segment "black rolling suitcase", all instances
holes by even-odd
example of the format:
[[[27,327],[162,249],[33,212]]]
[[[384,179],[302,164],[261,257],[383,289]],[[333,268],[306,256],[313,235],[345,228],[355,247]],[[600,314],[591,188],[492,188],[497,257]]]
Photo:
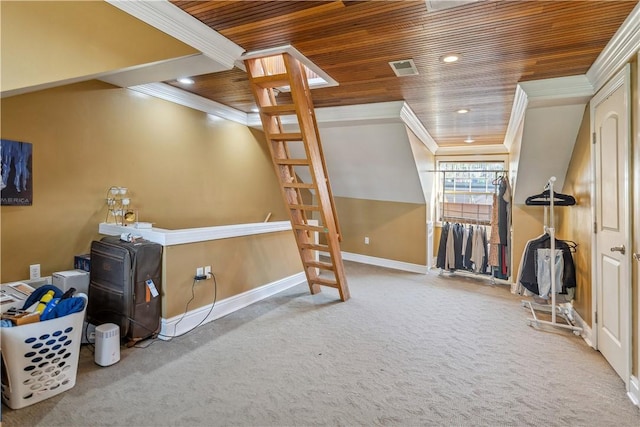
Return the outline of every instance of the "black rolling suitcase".
[[[122,241],[117,236],[108,236],[99,241],[93,241],[91,245],[91,264],[87,312],[87,321],[95,325],[113,323],[119,326],[121,338],[127,338],[130,344],[157,334],[161,327],[162,245],[140,239],[131,242]]]

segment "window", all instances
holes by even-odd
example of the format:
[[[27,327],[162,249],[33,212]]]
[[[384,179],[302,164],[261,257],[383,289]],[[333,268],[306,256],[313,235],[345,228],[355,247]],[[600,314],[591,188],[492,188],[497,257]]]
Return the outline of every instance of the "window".
[[[440,161],[438,165],[439,177],[438,184],[438,194],[436,206],[438,220],[483,224],[490,224],[493,196],[497,189],[496,181],[499,176],[505,176],[504,161],[478,162]]]

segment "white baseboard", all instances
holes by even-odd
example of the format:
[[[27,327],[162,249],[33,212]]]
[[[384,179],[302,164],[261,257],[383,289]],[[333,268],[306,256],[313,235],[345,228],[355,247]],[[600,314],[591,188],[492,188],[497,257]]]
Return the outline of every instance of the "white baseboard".
[[[629,391],[627,394],[630,399],[636,406],[640,407],[640,381],[637,377],[631,376],[629,384]]]
[[[629,389],[627,395],[634,405],[640,407],[640,381],[637,377],[631,376],[629,380]],[[574,309],[573,311],[573,315],[577,325],[582,327],[583,331],[582,336],[585,341],[590,347],[595,348],[593,344],[593,332],[589,325],[586,324],[586,323]]]
[[[161,318],[162,325],[159,338],[166,340],[189,331],[194,328],[199,324],[205,324],[211,321],[224,316],[287,289],[307,281],[304,271],[293,275],[217,302],[213,308],[211,304],[192,310],[183,315],[175,316],[169,319]]]
[[[422,265],[387,259],[341,251],[342,259],[355,262],[383,267],[410,272],[423,274],[427,274],[428,268],[426,265]],[[320,254],[328,257],[328,253],[325,252]]]
[[[594,348],[592,337],[592,331],[591,327],[587,324],[575,310],[576,309],[572,309],[573,315],[574,320],[575,318],[575,323],[583,329],[583,331],[581,335],[584,340],[590,347]]]

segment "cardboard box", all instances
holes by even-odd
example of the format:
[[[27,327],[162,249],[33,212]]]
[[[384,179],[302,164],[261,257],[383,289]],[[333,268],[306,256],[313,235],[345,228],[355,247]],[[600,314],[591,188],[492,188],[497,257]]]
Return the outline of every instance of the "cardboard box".
[[[90,254],[84,254],[80,255],[76,255],[74,258],[74,269],[83,270],[89,272],[90,270]]]
[[[88,290],[90,278],[90,273],[83,270],[78,269],[74,270],[62,271],[52,273],[52,284],[58,287],[63,292],[65,292],[71,288],[75,288],[77,293],[83,293],[88,295]]]
[[[17,326],[25,325],[28,324],[38,322],[40,321],[40,312],[24,312],[13,315],[10,315],[4,312],[1,319],[9,320]]]

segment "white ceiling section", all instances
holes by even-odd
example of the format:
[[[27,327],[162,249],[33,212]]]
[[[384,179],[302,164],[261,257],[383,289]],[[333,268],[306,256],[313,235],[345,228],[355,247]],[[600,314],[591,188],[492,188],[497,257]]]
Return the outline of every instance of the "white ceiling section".
[[[586,103],[582,104],[528,109],[524,125],[523,136],[517,173],[517,184],[514,196],[514,204],[523,204],[528,196],[541,193],[550,176],[556,176],[557,180],[555,186],[558,190],[562,188],[569,163],[572,155],[575,142],[585,109]]]
[[[405,102],[393,102],[337,107],[320,108],[315,110],[323,151],[334,196],[373,200],[424,204],[428,199],[423,190],[418,170],[432,167],[421,164],[419,169],[408,135],[407,128],[427,139],[431,137],[417,120],[411,120],[416,116]],[[290,150],[293,157],[305,157],[300,144],[291,144]],[[287,131],[297,131],[297,123],[293,117],[289,120],[282,120]],[[297,168],[296,173],[305,182],[310,182],[311,178],[306,168]],[[253,113],[248,120],[256,127],[260,127],[258,115]],[[429,151],[428,146],[421,141],[423,150]]]
[[[420,203],[430,200],[430,194],[422,189],[418,170],[427,169],[420,166],[428,156],[416,157],[414,135],[432,154],[511,154],[510,168],[517,181],[514,192],[515,203],[523,203],[528,195],[540,192],[550,175],[557,176],[559,189],[564,180],[586,104],[592,95],[625,63],[640,49],[640,4],[628,17],[586,75],[521,83],[516,90],[510,121],[503,144],[488,146],[469,145],[441,149],[407,104],[401,101],[385,103],[318,109],[316,115],[334,195],[341,197]],[[126,1],[106,0],[111,4],[152,26],[199,50],[214,68],[231,69],[240,59],[245,50],[167,1]],[[172,78],[166,76],[170,67],[162,68],[164,64],[151,64],[161,68],[148,67],[148,76],[141,70],[129,70],[111,78],[117,84],[250,126],[261,127],[258,114],[247,114],[159,82]],[[427,6],[434,14],[439,9],[459,6],[475,0],[426,1]],[[185,76],[184,68],[175,67],[173,78]],[[200,64],[189,75],[201,74],[206,65]],[[151,78],[151,72],[159,73]],[[409,138],[407,128],[413,135]]]
[[[334,196],[341,197],[385,201],[424,204],[425,199],[405,125],[399,119],[397,123],[381,123],[361,124],[357,126],[335,126],[319,125],[323,151]],[[303,157],[302,148],[292,149],[292,157]],[[300,170],[299,175],[304,181],[309,182],[310,176]]]
[[[134,67],[124,70],[119,70],[100,77],[100,80],[122,87],[128,87],[150,83],[172,80],[181,77],[188,77],[228,70],[226,66],[202,54],[197,54],[181,58],[177,58],[150,64],[146,64]]]
[[[523,122],[523,129],[519,143],[518,159],[510,159],[517,164],[517,182],[514,183],[514,204],[523,204],[528,196],[540,193],[550,176],[557,176],[556,188],[562,188],[586,104],[593,94],[593,88],[586,77],[584,75],[527,82],[519,84],[516,101],[522,106]],[[511,141],[512,146],[517,144]]]

